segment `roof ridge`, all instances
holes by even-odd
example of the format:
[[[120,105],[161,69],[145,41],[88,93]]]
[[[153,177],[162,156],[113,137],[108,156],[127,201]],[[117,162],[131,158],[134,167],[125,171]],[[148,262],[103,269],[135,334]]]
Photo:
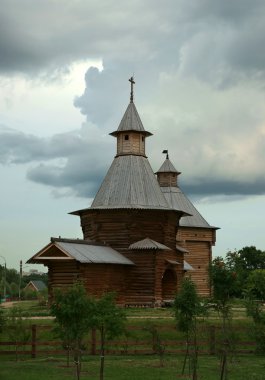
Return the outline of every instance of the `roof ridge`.
[[[81,239],[77,238],[77,239],[64,238],[58,237],[60,238],[52,237],[51,238],[51,243],[59,242],[72,243],[81,244],[97,246],[107,246],[107,245],[101,242],[91,241],[92,240]]]

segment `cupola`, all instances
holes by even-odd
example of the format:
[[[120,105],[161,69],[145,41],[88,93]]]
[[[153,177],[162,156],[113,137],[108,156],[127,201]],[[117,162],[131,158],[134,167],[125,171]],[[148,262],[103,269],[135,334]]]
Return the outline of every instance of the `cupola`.
[[[178,175],[182,173],[177,171],[172,163],[169,159],[168,150],[164,150],[162,153],[166,154],[166,159],[160,168],[155,174],[157,174],[157,177],[160,187],[177,187],[178,185],[177,181],[178,177]]]
[[[145,152],[145,138],[153,134],[144,129],[143,125],[134,103],[134,97],[133,86],[135,82],[132,76],[129,80],[131,84],[130,102],[120,123],[118,129],[109,134],[117,138],[117,156],[124,155],[135,155],[142,156],[146,157]]]

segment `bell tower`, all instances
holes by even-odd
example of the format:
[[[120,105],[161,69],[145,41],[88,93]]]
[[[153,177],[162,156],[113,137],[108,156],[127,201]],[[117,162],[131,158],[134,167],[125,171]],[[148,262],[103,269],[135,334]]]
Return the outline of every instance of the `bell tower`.
[[[134,103],[134,91],[133,87],[135,83],[134,79],[132,76],[129,80],[130,84],[131,83],[130,102],[128,106],[117,130],[109,134],[117,138],[117,152],[116,157],[124,155],[133,155],[146,157],[145,152],[145,141],[146,137],[153,135],[144,129],[143,125]]]

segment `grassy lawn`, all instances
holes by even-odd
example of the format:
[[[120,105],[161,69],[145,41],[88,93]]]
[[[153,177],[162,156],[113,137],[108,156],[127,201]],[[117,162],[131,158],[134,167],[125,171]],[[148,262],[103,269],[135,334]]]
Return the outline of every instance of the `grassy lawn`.
[[[164,367],[160,367],[158,358],[154,356],[109,356],[106,357],[105,376],[105,380],[162,380],[189,379],[188,373],[184,376],[180,376],[183,356],[167,356]],[[34,359],[15,362],[16,361],[0,358],[0,378],[7,380],[48,380],[75,379],[74,367],[66,368],[64,360],[50,358],[42,360]],[[250,356],[236,356],[229,364],[229,379],[234,380],[265,380],[265,357]],[[212,380],[219,380],[219,360],[215,357],[203,356],[199,358],[199,379]],[[84,361],[82,371],[81,379],[86,379],[95,380],[99,378],[99,357],[90,357]]]
[[[180,376],[183,359],[182,354],[166,354],[164,367],[159,367],[159,358],[155,355],[125,355],[127,339],[132,342],[132,350],[144,348],[143,344],[147,344],[148,351],[152,346],[152,338],[146,327],[154,324],[158,329],[162,340],[168,348],[177,348],[174,342],[179,341],[184,343],[182,349],[185,349],[184,335],[175,329],[176,323],[170,308],[154,309],[127,308],[126,312],[128,319],[128,334],[109,344],[109,349],[118,348],[123,354],[119,356],[106,356],[105,380],[164,380],[189,379],[188,375]],[[38,351],[36,359],[30,359],[30,353],[19,355],[20,360],[16,362],[15,355],[0,355],[0,380],[47,380],[75,379],[75,371],[73,366],[67,368],[65,359],[59,352],[56,357],[55,354]],[[229,380],[265,380],[265,357],[252,354],[243,355],[241,350],[240,354],[236,354],[229,362]],[[47,307],[38,305],[38,301],[23,301],[18,303],[24,311],[24,316],[28,318],[29,330],[32,324],[37,324],[37,340],[47,342],[57,340],[50,328],[55,325],[52,319],[30,319],[35,316],[49,316],[49,311]],[[248,346],[242,342],[254,341],[252,321],[246,317],[244,306],[240,303],[234,305],[232,327],[235,343],[240,350],[244,349],[249,350]],[[217,356],[200,355],[199,361],[198,379],[213,380],[219,380],[219,360]],[[209,325],[214,325],[217,342],[221,333],[220,328],[220,321],[217,314],[212,312],[209,318],[198,322],[199,329],[198,338],[202,345],[203,352],[209,352]],[[87,379],[94,380],[99,378],[99,356],[87,356],[92,352],[88,350],[84,358],[84,362],[81,379]],[[9,341],[8,334],[5,330],[1,335],[1,341]],[[87,336],[88,348],[91,337],[91,332]],[[30,343],[25,350],[30,350]],[[50,347],[43,346],[44,351]],[[4,311],[8,313],[8,307]],[[5,350],[4,345],[0,349]]]
[[[127,308],[125,309],[127,317],[130,319],[146,318],[155,319],[170,319],[174,318],[173,310],[169,307],[165,308]],[[8,312],[9,307],[15,306],[19,306],[23,311],[23,312],[26,317],[43,316],[50,316],[50,312],[48,306],[40,305],[38,300],[33,300],[31,301],[20,301],[9,303],[9,302],[2,304],[6,312]],[[246,319],[246,313],[244,304],[244,300],[237,300],[233,300],[232,306],[233,316],[234,319]],[[218,319],[218,315],[214,310],[210,310],[210,318]]]
[[[28,301],[22,301],[8,302],[4,303],[1,305],[4,309],[5,313],[7,314],[11,307],[17,307],[21,308],[23,316],[26,317],[32,317],[36,316],[38,317],[45,316],[49,316],[50,312],[47,306],[45,305],[40,305],[39,301],[37,300],[32,300]]]

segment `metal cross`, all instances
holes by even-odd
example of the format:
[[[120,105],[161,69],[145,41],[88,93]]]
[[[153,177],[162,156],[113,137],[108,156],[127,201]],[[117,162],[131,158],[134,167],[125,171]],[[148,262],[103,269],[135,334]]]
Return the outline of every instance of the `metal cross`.
[[[129,79],[129,81],[131,84],[131,89],[130,98],[130,102],[133,103],[133,94],[134,96],[133,91],[133,86],[135,83],[133,76]]]

